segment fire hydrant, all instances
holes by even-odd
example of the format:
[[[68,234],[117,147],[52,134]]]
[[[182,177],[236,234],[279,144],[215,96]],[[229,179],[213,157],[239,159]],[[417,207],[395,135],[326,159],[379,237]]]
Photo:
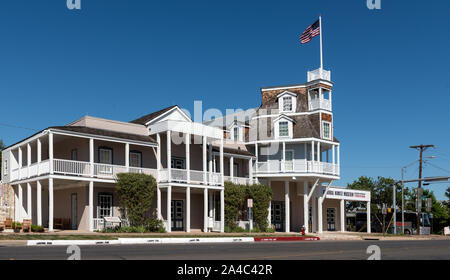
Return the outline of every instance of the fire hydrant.
[[[304,235],[305,235],[305,226],[303,225],[301,229],[301,234]]]

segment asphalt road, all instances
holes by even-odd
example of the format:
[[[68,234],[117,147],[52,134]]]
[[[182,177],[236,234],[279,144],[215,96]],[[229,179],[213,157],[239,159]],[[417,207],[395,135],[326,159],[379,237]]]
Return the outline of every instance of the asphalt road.
[[[205,244],[190,244],[182,245],[178,244],[128,245],[111,245],[81,246],[81,260],[94,260],[103,259],[112,260],[116,259],[123,260],[150,260],[154,259],[173,260],[190,260],[194,259],[203,260],[300,260],[304,259],[315,260],[365,260],[370,256],[366,252],[369,245],[379,245],[382,260],[410,260],[414,259],[441,260],[450,260],[450,240],[428,240],[426,241],[328,241],[306,242],[277,242],[253,243]],[[23,259],[50,260],[63,260],[68,258],[67,246],[46,246],[34,247],[14,246],[0,247],[0,260],[14,259],[19,260]]]

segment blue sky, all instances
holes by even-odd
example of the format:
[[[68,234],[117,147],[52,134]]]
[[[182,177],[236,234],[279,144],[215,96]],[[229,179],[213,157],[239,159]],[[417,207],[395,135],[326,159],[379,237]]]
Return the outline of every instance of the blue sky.
[[[441,0],[419,1],[382,1],[382,10],[367,10],[366,0],[264,1],[205,0],[201,1],[83,0],[80,12],[66,9],[66,0],[26,1],[4,0],[0,8],[0,91],[1,97],[0,138],[8,145],[50,125],[64,125],[86,114],[125,121],[173,104],[192,110],[194,100],[203,100],[203,108],[246,108],[260,106],[260,87],[306,82],[306,72],[319,67],[319,43],[317,38],[307,45],[300,45],[298,38],[305,28],[316,20],[319,13],[323,15],[325,68],[330,69],[334,83],[333,106],[335,121],[335,135],[341,142],[341,180],[334,185],[344,185],[362,175],[400,177],[400,169],[418,158],[418,152],[407,147],[418,144],[434,144],[437,148],[425,154],[437,156],[425,165],[424,176],[446,175],[450,174],[450,106],[449,52],[450,2]],[[449,183],[429,185],[441,200]],[[418,177],[418,164],[407,168],[406,178]]]

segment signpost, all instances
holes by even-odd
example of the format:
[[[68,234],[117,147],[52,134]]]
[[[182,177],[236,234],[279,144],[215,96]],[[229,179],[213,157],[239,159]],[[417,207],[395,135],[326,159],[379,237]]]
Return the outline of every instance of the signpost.
[[[253,206],[253,199],[248,199],[247,201],[248,213],[249,226],[249,230],[250,234],[253,228],[253,214],[252,210]]]

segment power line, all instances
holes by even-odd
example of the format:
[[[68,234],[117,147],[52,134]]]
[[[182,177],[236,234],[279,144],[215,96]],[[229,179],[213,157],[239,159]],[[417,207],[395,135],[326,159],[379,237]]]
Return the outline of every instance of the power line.
[[[446,171],[444,172],[450,173],[450,171],[435,165],[430,163],[427,163],[434,167],[443,171]]]
[[[4,123],[0,123],[0,126],[8,127],[13,128],[24,129],[33,131],[37,131],[38,129],[31,128],[25,127],[14,125]]]

